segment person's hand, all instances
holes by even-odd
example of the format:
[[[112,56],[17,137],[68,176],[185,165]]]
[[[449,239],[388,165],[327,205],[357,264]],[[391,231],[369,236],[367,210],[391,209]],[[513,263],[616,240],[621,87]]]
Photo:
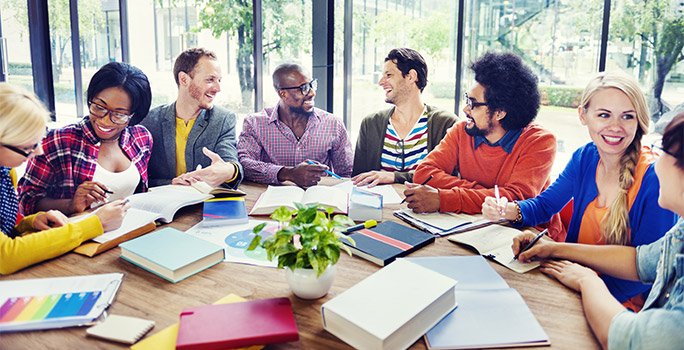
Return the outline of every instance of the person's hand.
[[[370,188],[380,184],[389,184],[394,183],[394,173],[386,171],[370,171],[368,172],[362,173],[352,177],[353,184],[358,186],[362,186],[366,185]]]
[[[508,204],[508,200],[506,197],[502,197],[498,200],[494,197],[486,197],[482,205],[482,213],[485,218],[491,221],[498,221],[502,219],[507,219],[505,215],[506,209]]]
[[[438,190],[428,185],[422,185],[406,182],[407,189],[404,192],[406,202],[409,208],[418,213],[438,212],[440,207],[440,199]]]
[[[538,260],[552,258],[554,254],[554,250],[558,245],[557,243],[550,239],[542,237],[529,249],[518,256],[518,261],[525,263],[532,261],[532,259]],[[527,246],[527,244],[535,238],[536,234],[527,230],[513,238],[512,249],[514,255],[518,254],[520,250]]]
[[[207,157],[211,159],[211,165],[205,168],[199,166],[196,170],[180,175],[172,180],[172,184],[186,185],[190,185],[195,182],[200,181],[206,182],[208,184],[213,188],[219,186],[227,180],[235,176],[236,167],[232,163],[226,162],[216,153],[204,147],[203,152]]]
[[[102,183],[94,181],[86,181],[78,186],[70,202],[69,207],[72,213],[79,213],[89,208],[94,203],[100,202],[103,203],[107,201],[107,192],[109,189]]]
[[[117,200],[100,207],[94,214],[100,219],[104,232],[110,231],[116,229],[120,227],[127,211],[131,206],[126,200]]]
[[[553,260],[542,262],[541,267],[541,272],[553,277],[560,281],[565,286],[579,292],[581,289],[583,283],[591,279],[599,279],[598,275],[593,270],[578,264],[565,260],[557,261]]]
[[[301,187],[310,187],[316,185],[325,174],[325,170],[329,169],[326,165],[320,164],[308,164],[307,162],[303,162],[293,168],[285,167],[280,170],[278,174],[278,178],[281,182],[286,181],[291,181]]]
[[[37,231],[47,230],[51,228],[60,227],[64,225],[68,222],[68,218],[63,214],[59,211],[55,210],[51,210],[49,211],[40,213],[34,218],[33,225],[33,229]]]

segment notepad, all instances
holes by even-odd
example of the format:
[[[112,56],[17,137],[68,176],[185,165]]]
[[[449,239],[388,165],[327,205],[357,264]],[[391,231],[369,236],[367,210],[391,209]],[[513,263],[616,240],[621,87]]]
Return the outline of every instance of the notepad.
[[[133,344],[137,341],[154,327],[155,322],[153,321],[127,316],[113,315],[109,315],[106,320],[86,330],[86,333],[91,336],[123,343],[128,344]]]
[[[483,215],[470,215],[462,213],[416,213],[409,209],[402,209],[394,212],[393,215],[398,218],[423,231],[433,234],[443,236],[469,231],[487,226],[496,223],[483,218]]]

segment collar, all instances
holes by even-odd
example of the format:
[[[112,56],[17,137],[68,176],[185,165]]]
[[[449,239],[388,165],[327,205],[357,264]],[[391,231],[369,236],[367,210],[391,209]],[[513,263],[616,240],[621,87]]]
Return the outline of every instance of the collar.
[[[519,138],[521,134],[523,129],[508,130],[505,135],[501,139],[494,143],[490,143],[484,136],[474,136],[474,149],[477,149],[480,145],[484,143],[491,147],[495,147],[497,146],[502,147],[505,152],[509,154],[511,153],[515,144]]]
[[[277,103],[272,109],[271,111],[265,110],[268,115],[268,123],[274,123],[279,120],[278,116],[279,118],[278,109],[279,103]],[[318,109],[314,107],[313,113],[312,116],[317,118],[315,119],[319,120],[321,118],[319,114]],[[310,118],[309,116],[308,120],[312,120],[311,116]]]

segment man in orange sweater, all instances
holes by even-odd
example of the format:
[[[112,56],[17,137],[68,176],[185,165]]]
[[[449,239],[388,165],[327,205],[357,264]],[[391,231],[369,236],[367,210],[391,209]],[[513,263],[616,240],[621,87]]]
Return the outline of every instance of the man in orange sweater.
[[[513,53],[489,53],[484,55],[470,66],[475,75],[476,84],[465,96],[465,120],[454,125],[441,142],[420,164],[414,173],[414,184],[407,184],[408,188],[404,193],[409,207],[416,212],[449,212],[480,213],[485,197],[495,195],[494,186],[498,185],[500,195],[510,200],[520,200],[537,196],[550,182],[549,176],[556,152],[556,139],[551,133],[534,124],[530,124],[536,116],[540,105],[540,96],[537,85],[537,78],[527,66]],[[417,185],[426,181],[427,185]]]

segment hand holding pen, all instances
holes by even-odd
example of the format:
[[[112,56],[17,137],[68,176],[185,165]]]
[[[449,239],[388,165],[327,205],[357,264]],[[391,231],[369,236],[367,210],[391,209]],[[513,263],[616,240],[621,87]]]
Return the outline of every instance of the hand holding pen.
[[[540,242],[540,240],[544,235],[548,234],[548,229],[546,229],[535,235],[531,231],[526,231],[522,234],[514,238],[512,249],[515,255],[513,259],[525,262],[529,261],[531,257],[546,258],[550,256],[550,249],[546,249],[553,242]],[[540,249],[534,249],[535,251],[530,250],[534,248],[542,248]],[[524,259],[520,259],[522,254]]]
[[[324,172],[330,176],[335,178],[338,179],[342,179],[342,177],[327,169],[325,169]],[[314,160],[307,160],[306,162],[311,165],[322,165],[321,163],[313,161]]]

